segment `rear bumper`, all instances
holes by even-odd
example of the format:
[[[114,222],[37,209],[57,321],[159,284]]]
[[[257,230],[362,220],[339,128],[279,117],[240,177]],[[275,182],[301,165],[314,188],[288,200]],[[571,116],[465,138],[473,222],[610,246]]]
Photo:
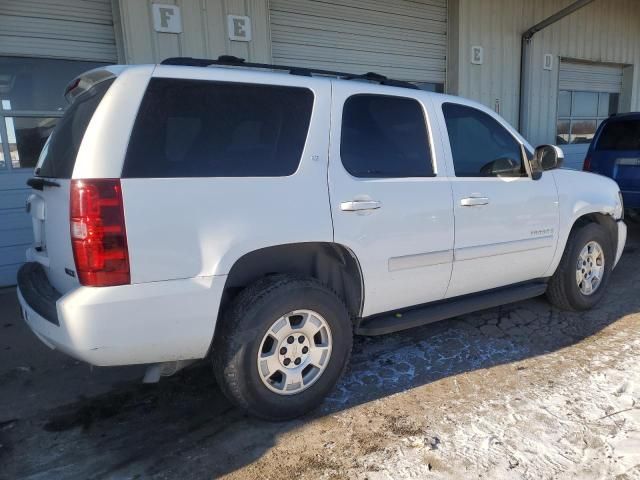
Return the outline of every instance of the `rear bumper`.
[[[42,292],[52,288],[47,282],[44,286],[38,272],[45,273],[31,262],[22,267],[25,271],[19,278],[17,293],[27,324],[44,343],[73,357],[94,365],[105,366],[152,363],[201,358],[206,356],[214,333],[218,310],[226,276],[214,276],[110,287],[79,287],[63,295],[57,293],[43,296]]]
[[[640,191],[625,191],[621,191],[623,198],[625,208],[640,209]]]

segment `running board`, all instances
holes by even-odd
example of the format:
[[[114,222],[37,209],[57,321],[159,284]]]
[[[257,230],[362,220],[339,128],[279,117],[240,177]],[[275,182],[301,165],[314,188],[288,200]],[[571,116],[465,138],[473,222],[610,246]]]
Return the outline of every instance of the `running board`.
[[[538,281],[534,283],[529,283],[492,290],[477,294],[472,294],[402,310],[385,313],[363,318],[355,330],[355,334],[372,336],[381,335],[424,325],[446,319],[535,297],[544,293],[547,286],[546,282]]]

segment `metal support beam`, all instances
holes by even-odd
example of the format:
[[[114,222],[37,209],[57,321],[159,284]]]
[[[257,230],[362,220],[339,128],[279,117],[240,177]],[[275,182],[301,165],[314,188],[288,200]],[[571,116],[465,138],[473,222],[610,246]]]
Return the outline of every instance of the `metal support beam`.
[[[529,93],[530,89],[529,85],[530,83],[529,79],[531,60],[531,45],[533,37],[536,33],[553,24],[580,9],[593,2],[595,0],[577,0],[554,14],[531,27],[522,34],[521,43],[520,93],[519,104],[519,116],[518,129],[525,137],[528,133],[528,118],[530,99]]]

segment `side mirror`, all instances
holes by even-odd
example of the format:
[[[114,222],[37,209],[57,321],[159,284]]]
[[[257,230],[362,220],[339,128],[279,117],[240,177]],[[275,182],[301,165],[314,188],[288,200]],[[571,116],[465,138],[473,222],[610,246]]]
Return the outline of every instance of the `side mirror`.
[[[558,147],[554,145],[541,145],[536,148],[532,162],[532,171],[541,173],[544,171],[560,168],[562,166],[564,159],[563,151]]]

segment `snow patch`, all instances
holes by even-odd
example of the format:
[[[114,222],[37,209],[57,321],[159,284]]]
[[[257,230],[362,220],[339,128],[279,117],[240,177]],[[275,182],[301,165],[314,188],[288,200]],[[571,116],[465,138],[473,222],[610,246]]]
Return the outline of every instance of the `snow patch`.
[[[454,420],[445,417],[439,426],[441,443],[434,449],[428,439],[414,436],[405,438],[398,444],[383,451],[373,453],[363,460],[367,478],[374,480],[423,478],[444,479],[466,477],[475,478],[480,476],[497,480],[518,478],[531,479],[560,479],[577,478],[585,480],[608,478],[640,479],[640,341],[632,342],[623,356],[624,360],[616,365],[591,374],[585,366],[573,365],[558,378],[549,379],[549,385],[526,385],[514,395],[506,392],[501,398],[505,403],[480,403]],[[602,364],[605,359],[601,358],[592,363]]]

